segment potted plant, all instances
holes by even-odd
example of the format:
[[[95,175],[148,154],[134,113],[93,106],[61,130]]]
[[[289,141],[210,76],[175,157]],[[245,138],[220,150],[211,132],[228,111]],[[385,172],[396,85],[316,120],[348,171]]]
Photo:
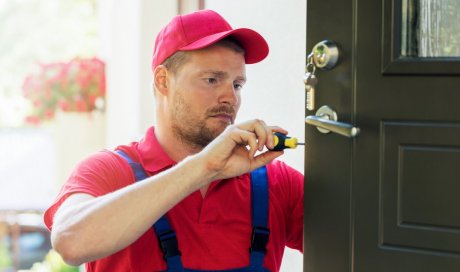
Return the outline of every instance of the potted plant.
[[[105,66],[104,62],[97,58],[75,58],[68,62],[58,62],[41,65],[39,71],[26,77],[23,84],[23,93],[25,97],[31,103],[30,112],[25,121],[30,124],[39,124],[44,121],[51,120],[54,118],[56,111],[60,110],[66,112],[91,112],[95,110],[103,110],[104,106],[106,89],[105,76]]]

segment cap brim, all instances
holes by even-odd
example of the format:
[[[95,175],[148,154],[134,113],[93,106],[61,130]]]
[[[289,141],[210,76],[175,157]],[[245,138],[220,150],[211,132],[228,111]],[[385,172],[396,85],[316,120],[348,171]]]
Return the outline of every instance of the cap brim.
[[[201,49],[211,45],[227,37],[231,37],[237,41],[245,50],[245,62],[248,64],[256,63],[261,61],[266,58],[269,52],[269,48],[267,43],[265,39],[258,33],[250,29],[244,28],[238,28],[240,29],[235,29],[210,35],[200,39],[183,47],[179,49],[185,51]]]

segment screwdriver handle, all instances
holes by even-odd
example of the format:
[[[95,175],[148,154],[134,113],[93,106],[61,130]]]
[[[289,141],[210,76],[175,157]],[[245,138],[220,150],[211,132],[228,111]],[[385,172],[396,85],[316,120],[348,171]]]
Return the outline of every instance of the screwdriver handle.
[[[270,150],[275,151],[279,151],[283,150],[287,148],[296,148],[298,143],[298,139],[296,138],[289,137],[279,132],[275,132],[274,135],[274,148]]]

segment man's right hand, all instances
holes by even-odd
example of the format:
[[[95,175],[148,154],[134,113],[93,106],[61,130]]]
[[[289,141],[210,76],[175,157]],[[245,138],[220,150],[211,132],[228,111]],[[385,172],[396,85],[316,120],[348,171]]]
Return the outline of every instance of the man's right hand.
[[[208,181],[216,180],[234,177],[248,172],[267,164],[284,153],[282,151],[266,151],[262,152],[265,146],[269,149],[273,148],[273,133],[277,131],[287,135],[287,132],[279,127],[271,126],[267,126],[264,121],[258,120],[253,120],[229,126],[213,141],[201,152],[196,155],[204,160],[205,171],[209,174]],[[256,154],[258,151],[263,153]]]

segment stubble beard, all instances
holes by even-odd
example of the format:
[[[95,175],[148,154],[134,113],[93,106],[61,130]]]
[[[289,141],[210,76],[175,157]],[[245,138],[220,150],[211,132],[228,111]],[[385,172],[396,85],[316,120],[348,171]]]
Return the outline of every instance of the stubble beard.
[[[172,117],[172,130],[175,136],[183,143],[188,146],[193,150],[200,151],[215,139],[219,135],[223,132],[226,126],[223,126],[219,128],[211,128],[206,125],[207,116],[219,113],[225,113],[235,115],[235,110],[229,106],[217,106],[208,110],[205,115],[205,119],[199,119],[199,117],[193,116],[190,105],[186,103],[182,96],[179,94],[175,97],[174,104],[174,111]]]

